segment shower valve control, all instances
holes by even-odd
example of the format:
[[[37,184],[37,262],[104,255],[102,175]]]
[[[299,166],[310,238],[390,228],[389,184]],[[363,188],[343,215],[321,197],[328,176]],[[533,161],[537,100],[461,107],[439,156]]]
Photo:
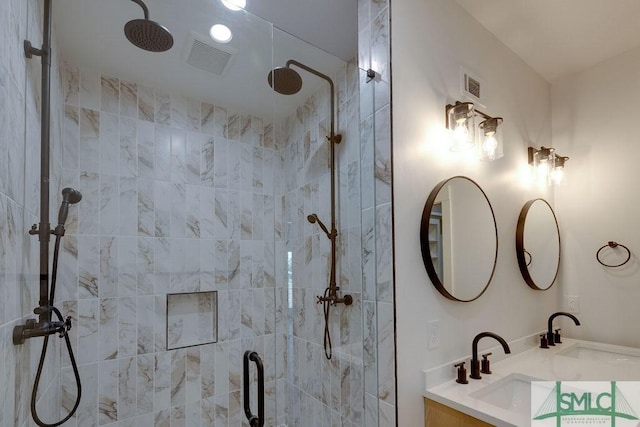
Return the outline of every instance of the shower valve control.
[[[61,329],[59,332],[59,337],[62,338],[65,336],[68,331],[72,328],[71,318],[69,315],[65,320]]]
[[[342,298],[337,297],[336,295],[324,296],[316,296],[317,300],[317,304],[321,304],[326,302],[334,306],[338,304],[343,303],[348,306],[353,304],[353,297],[347,294]]]

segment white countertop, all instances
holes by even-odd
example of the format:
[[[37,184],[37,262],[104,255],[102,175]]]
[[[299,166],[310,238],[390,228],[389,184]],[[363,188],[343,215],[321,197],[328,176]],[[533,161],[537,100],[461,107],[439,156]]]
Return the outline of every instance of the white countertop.
[[[424,393],[425,397],[491,424],[502,427],[530,426],[531,414],[524,414],[504,409],[475,398],[470,395],[512,374],[521,374],[543,381],[640,381],[640,362],[626,361],[597,361],[590,359],[581,359],[560,354],[578,346],[628,354],[640,357],[640,349],[576,340],[562,337],[564,342],[548,349],[532,348],[491,364],[492,374],[481,374],[483,379],[477,380],[468,378],[469,384],[458,384],[454,379],[428,389]],[[469,361],[464,365],[470,374]]]

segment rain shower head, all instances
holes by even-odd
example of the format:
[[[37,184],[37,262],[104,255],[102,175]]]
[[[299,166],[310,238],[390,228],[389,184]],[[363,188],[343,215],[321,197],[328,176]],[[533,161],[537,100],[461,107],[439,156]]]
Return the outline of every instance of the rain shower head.
[[[296,71],[287,66],[285,67],[278,67],[269,72],[268,77],[269,85],[277,92],[284,95],[293,95],[300,91],[302,87],[302,78]]]
[[[140,6],[143,10],[145,15],[144,19],[137,19],[127,22],[124,27],[125,37],[134,45],[141,49],[151,52],[163,52],[169,50],[173,45],[174,41],[172,36],[167,28],[153,21],[149,20],[149,14],[148,9],[142,0],[131,0]]]

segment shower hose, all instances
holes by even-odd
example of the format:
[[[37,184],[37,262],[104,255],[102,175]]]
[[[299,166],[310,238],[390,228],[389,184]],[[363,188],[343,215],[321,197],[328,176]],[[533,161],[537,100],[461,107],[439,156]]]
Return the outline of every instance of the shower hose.
[[[68,353],[75,377],[77,389],[77,397],[74,405],[72,409],[66,417],[59,421],[51,424],[44,422],[38,417],[36,406],[38,389],[45,359],[49,340],[49,335],[45,335],[43,344],[38,367],[34,382],[31,398],[31,414],[36,424],[41,427],[53,427],[62,425],[70,419],[75,413],[78,408],[81,398],[81,383],[78,369],[69,338],[67,329],[63,329],[60,333],[60,337],[64,337]],[[57,275],[57,268],[61,237],[60,235],[56,235],[52,271],[50,295],[49,301],[52,304],[54,300]],[[60,311],[52,305],[51,309],[62,323],[64,320]]]
[[[330,287],[326,287],[324,294],[323,307],[325,324],[324,327],[324,349],[326,358],[329,360],[332,358],[332,345],[330,332],[329,328],[329,324],[330,310],[331,304],[328,298],[330,291]]]

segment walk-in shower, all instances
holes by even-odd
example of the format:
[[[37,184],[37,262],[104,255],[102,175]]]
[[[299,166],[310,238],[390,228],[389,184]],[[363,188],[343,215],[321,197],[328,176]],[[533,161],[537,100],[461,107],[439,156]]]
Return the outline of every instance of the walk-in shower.
[[[291,95],[297,93],[302,87],[302,77],[290,67],[293,65],[319,77],[329,82],[330,96],[330,134],[327,138],[330,148],[330,193],[331,215],[330,229],[328,229],[315,213],[308,215],[307,220],[311,223],[317,223],[331,242],[331,251],[329,284],[323,295],[317,297],[317,302],[323,304],[323,308],[325,324],[324,329],[324,351],[327,359],[332,359],[332,345],[329,324],[330,306],[342,303],[348,306],[354,302],[351,295],[338,296],[339,287],[336,278],[337,238],[338,234],[336,226],[336,174],[335,145],[341,143],[343,135],[335,133],[335,87],[332,79],[326,75],[306,65],[292,59],[287,61],[286,66],[276,68],[270,71],[268,77],[269,85],[277,92],[284,95]]]
[[[370,274],[375,252],[368,207],[374,180],[361,182],[361,170],[369,171],[369,132],[374,123],[359,100],[370,101],[375,91],[357,65],[355,51],[339,58],[247,11],[229,11],[217,1],[144,0],[152,19],[171,29],[173,48],[155,55],[131,43],[122,30],[131,19],[144,18],[140,3],[130,0],[52,0],[51,103],[48,301],[52,325],[66,330],[82,384],[80,405],[62,426],[136,425],[143,426],[238,426],[261,423],[265,426],[301,426],[305,423],[376,426],[378,366],[393,366],[383,357],[378,365],[377,338],[393,336],[377,332],[375,275]],[[8,70],[9,91],[0,80],[0,113],[10,129],[0,133],[0,146],[8,147],[9,170],[0,158],[0,172],[10,178],[0,190],[1,264],[6,265],[6,278],[0,284],[5,301],[0,332],[8,338],[17,324],[17,346],[9,339],[1,345],[6,369],[0,369],[0,424],[36,426],[29,409],[35,377],[37,414],[42,424],[66,418],[77,401],[77,385],[64,337],[50,336],[41,373],[36,373],[44,338],[25,339],[42,331],[34,307],[40,308],[37,286],[40,213],[39,145],[41,93],[39,62],[21,59],[22,51],[0,58],[0,74]],[[221,20],[235,32],[227,50],[235,49],[224,74],[215,76],[186,62],[186,54],[194,52],[193,32],[209,48],[208,29]],[[41,49],[44,0],[20,2],[21,15],[0,1],[0,27],[18,20],[35,47]],[[290,62],[291,96],[283,96],[267,84],[267,73],[292,58],[330,77],[334,87],[326,80]],[[335,218],[330,218],[330,175],[335,174]],[[9,46],[21,47],[24,37],[12,31]],[[335,170],[329,168],[331,144],[335,147]],[[330,263],[332,242],[336,246],[333,269]],[[331,314],[325,329],[325,307]],[[248,351],[248,370],[242,364]],[[34,236],[26,232],[35,223]]]

